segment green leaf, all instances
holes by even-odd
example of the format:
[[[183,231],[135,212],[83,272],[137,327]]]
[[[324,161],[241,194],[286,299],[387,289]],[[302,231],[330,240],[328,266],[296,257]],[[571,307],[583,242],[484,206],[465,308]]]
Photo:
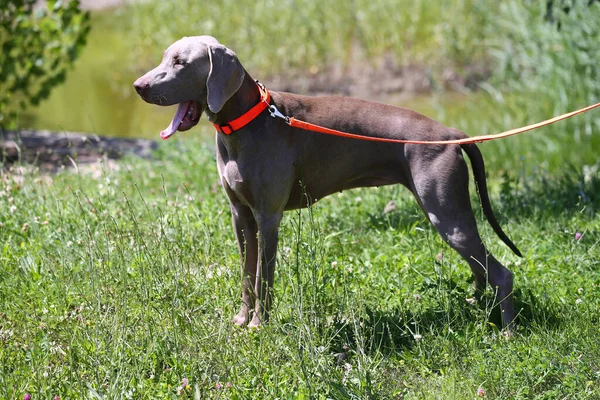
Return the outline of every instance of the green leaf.
[[[64,81],[66,71],[78,57],[87,37],[90,27],[89,13],[81,10],[77,1],[48,0],[46,9],[41,8],[34,12],[35,0],[0,0],[0,46],[3,55],[0,70],[0,93],[4,93],[0,102],[0,112],[4,117],[0,122],[0,128],[9,126],[16,107],[28,103],[35,104],[48,96],[54,87]],[[11,97],[16,99],[12,102],[7,100]]]

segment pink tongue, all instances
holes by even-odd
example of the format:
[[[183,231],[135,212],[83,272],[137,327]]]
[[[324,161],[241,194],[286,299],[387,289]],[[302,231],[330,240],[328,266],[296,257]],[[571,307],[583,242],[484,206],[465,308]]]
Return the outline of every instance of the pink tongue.
[[[179,104],[176,112],[171,122],[167,128],[161,132],[161,138],[164,140],[168,139],[171,136],[176,132],[188,110],[190,102],[187,102]]]

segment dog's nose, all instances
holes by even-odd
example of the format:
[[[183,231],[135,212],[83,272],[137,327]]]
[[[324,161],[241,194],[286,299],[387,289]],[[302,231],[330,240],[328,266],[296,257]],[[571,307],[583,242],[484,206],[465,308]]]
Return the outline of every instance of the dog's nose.
[[[146,79],[142,78],[138,78],[134,83],[134,87],[136,91],[139,95],[143,95],[148,89],[149,87],[149,83]]]

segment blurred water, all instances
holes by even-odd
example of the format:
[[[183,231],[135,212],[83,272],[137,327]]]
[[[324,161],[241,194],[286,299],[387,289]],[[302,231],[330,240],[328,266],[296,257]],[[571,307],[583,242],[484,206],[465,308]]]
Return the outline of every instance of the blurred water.
[[[94,13],[92,19],[92,28],[87,43],[73,69],[68,73],[66,82],[53,90],[51,96],[37,107],[30,107],[20,115],[18,125],[22,128],[46,129],[56,131],[72,131],[93,133],[109,136],[157,138],[160,130],[167,126],[174,112],[174,107],[156,107],[142,101],[135,92],[132,85],[134,80],[143,71],[137,71],[129,65],[130,58],[127,54],[126,39],[119,34],[122,30],[114,29],[110,13]],[[159,51],[156,56],[159,62],[161,53]]]

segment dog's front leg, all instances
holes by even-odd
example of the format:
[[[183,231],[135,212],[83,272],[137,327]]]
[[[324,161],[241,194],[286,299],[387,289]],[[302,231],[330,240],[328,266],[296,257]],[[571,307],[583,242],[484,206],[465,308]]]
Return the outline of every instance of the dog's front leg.
[[[242,287],[241,299],[242,303],[240,311],[233,319],[233,323],[239,326],[244,326],[248,323],[250,310],[254,308],[255,298],[253,287],[256,276],[256,271],[258,260],[258,255],[257,226],[252,212],[250,208],[241,204],[232,204],[231,208],[233,224],[241,259]]]
[[[268,321],[270,308],[272,304],[273,292],[274,268],[275,268],[278,237],[278,228],[284,212],[279,212],[267,215],[261,214],[257,215],[256,219],[258,227],[259,261],[256,270],[256,276],[254,290],[256,298],[254,314],[248,327],[257,327]]]

